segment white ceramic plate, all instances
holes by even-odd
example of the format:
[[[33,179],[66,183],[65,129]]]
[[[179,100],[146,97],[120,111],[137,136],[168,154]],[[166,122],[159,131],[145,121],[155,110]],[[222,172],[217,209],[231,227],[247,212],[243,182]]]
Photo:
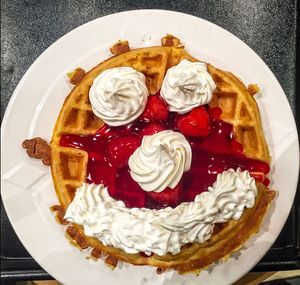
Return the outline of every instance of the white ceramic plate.
[[[181,13],[158,10],[139,10],[110,15],[90,22],[72,31],[50,46],[30,67],[18,85],[7,108],[2,127],[2,155],[1,159],[2,197],[9,218],[19,238],[29,252],[41,266],[55,278],[65,284],[132,284],[220,284],[231,283],[243,276],[259,261],[272,245],[284,225],[293,202],[296,189],[299,167],[299,155],[297,131],[291,110],[283,90],[270,70],[254,51],[240,40],[225,30],[207,21]],[[30,159],[22,148],[21,143],[24,139],[38,136],[50,140],[54,124],[64,100],[71,88],[66,79],[66,73],[79,66],[88,70],[109,56],[109,47],[119,39],[127,39],[132,47],[157,45],[167,32],[178,36],[192,55],[238,75],[246,84],[255,82],[261,87],[262,93],[257,99],[261,112],[263,124],[273,161],[271,170],[272,188],[278,191],[277,196],[263,224],[259,234],[249,240],[241,251],[225,263],[214,265],[209,271],[205,270],[197,277],[191,274],[183,276],[170,272],[160,275],[155,274],[155,269],[147,266],[139,267],[124,264],[112,271],[100,261],[96,262],[84,258],[87,254],[70,245],[64,235],[64,228],[57,224],[48,207],[57,203],[49,169],[38,160]]]

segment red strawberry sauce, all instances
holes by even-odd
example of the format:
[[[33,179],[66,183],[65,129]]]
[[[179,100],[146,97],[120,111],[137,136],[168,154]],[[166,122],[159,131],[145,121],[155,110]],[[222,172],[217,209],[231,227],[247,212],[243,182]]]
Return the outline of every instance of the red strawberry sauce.
[[[235,169],[239,167],[243,170],[259,173],[254,176],[261,180],[268,186],[269,180],[263,176],[268,173],[270,169],[268,164],[247,158],[242,154],[243,150],[242,146],[235,140],[233,132],[232,125],[219,120],[220,108],[209,109],[211,133],[208,136],[199,138],[199,137],[187,138],[191,145],[192,151],[192,163],[190,171],[186,172],[181,181],[183,185],[179,203],[193,201],[195,196],[204,191],[215,182],[217,174],[222,172],[227,169],[231,168]],[[111,196],[118,200],[124,201],[127,207],[137,207],[160,208],[159,206],[152,203],[147,203],[147,192],[143,191],[140,187],[131,177],[129,171],[128,162],[119,167],[112,164],[109,153],[110,142],[114,139],[126,136],[126,143],[122,155],[122,159],[129,157],[134,150],[130,147],[126,147],[126,144],[130,143],[128,136],[132,136],[142,138],[141,130],[152,123],[137,121],[129,125],[120,127],[110,127],[106,125],[101,128],[93,135],[86,136],[72,135],[63,135],[60,140],[61,146],[78,148],[87,151],[89,156],[86,182],[106,185]],[[174,124],[177,114],[171,113],[167,122],[161,122],[164,128],[175,130]],[[122,142],[116,145],[122,147]]]

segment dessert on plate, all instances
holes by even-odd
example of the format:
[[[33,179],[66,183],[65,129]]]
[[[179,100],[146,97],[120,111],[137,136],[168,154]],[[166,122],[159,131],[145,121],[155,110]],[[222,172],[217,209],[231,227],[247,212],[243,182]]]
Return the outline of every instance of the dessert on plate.
[[[131,50],[127,41],[119,42],[110,49],[114,56],[102,62],[87,73],[80,68],[69,74],[70,80],[75,86],[64,102],[56,122],[51,142],[51,169],[55,188],[60,204],[52,208],[61,222],[68,225],[66,231],[71,241],[81,248],[91,248],[91,255],[95,258],[105,255],[107,264],[115,266],[120,259],[135,265],[149,265],[157,267],[158,272],[173,268],[180,273],[198,271],[219,260],[226,260],[231,253],[241,248],[247,239],[259,230],[261,222],[274,196],[274,191],[268,189],[269,181],[267,177],[270,170],[270,157],[261,124],[259,110],[253,95],[260,89],[255,85],[245,86],[241,80],[231,73],[217,68],[190,55],[175,37],[168,35],[162,39],[162,45]]]

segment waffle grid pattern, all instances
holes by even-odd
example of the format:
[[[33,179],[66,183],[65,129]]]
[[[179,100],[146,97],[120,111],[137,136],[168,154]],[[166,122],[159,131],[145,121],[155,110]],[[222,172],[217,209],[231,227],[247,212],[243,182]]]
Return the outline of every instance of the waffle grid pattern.
[[[270,163],[270,158],[267,145],[266,144],[262,129],[259,111],[255,100],[241,81],[231,73],[217,69],[210,65],[209,66],[209,71],[213,77],[217,85],[217,90],[214,94],[212,102],[210,104],[211,107],[220,107],[222,110],[221,119],[233,125],[234,131],[237,141],[243,145],[245,155],[250,158],[259,160]]]

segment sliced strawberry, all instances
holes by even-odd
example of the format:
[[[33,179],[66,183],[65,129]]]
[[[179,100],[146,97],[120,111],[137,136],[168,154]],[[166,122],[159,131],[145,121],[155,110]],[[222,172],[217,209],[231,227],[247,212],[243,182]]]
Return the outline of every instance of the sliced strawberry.
[[[180,182],[174,189],[168,188],[167,188],[161,192],[158,193],[154,192],[147,192],[146,195],[146,207],[151,208],[151,209],[156,208],[160,209],[160,208],[169,206],[174,207],[175,207],[180,203],[182,191],[182,185]]]
[[[212,107],[214,108],[208,108],[208,112],[209,116],[212,120],[220,120],[220,117],[222,112],[221,108],[217,107]]]
[[[131,135],[127,136],[118,137],[111,139],[108,143],[108,150],[109,160],[112,165],[119,168],[127,165],[128,161],[129,158],[132,154],[140,145],[141,141],[139,137],[139,136],[134,135]]]
[[[202,106],[195,108],[190,112],[186,114],[178,116],[175,120],[175,127],[183,134],[188,136],[201,137],[207,136],[210,132],[210,122],[208,114],[206,110],[203,106]]]
[[[232,151],[235,153],[241,155],[239,154],[243,154],[243,146],[234,139],[231,141]]]
[[[149,124],[141,130],[140,135],[143,136],[148,135],[152,135],[156,133],[160,132],[166,129],[161,123],[152,123],[150,124]]]
[[[156,95],[152,95],[148,97],[148,100],[144,111],[140,118],[143,122],[150,122],[165,121],[167,120],[169,116],[169,112],[168,107],[164,100],[157,94]]]

